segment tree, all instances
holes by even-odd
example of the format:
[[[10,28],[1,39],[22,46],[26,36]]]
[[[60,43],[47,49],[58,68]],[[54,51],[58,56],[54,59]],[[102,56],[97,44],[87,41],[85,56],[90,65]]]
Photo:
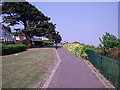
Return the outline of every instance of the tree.
[[[10,25],[11,26],[13,26],[17,24],[25,26],[23,27],[25,28],[21,31],[26,35],[27,40],[30,40],[32,36],[44,36],[50,39],[51,40],[57,40],[55,41],[60,42],[61,38],[62,37],[58,34],[56,34],[55,28],[55,24],[48,22],[50,19],[50,18],[46,16],[34,6],[25,1],[26,2],[2,2],[2,9],[3,19],[3,23],[6,23]],[[21,0],[23,1],[25,0]]]
[[[39,24],[36,25],[32,23],[28,28],[25,28],[27,29],[23,31],[27,33],[27,36],[28,34],[30,38],[31,37],[35,35],[36,36],[44,36],[50,40],[51,41],[53,41],[57,43],[61,43],[60,42],[62,39],[60,35],[59,36],[59,32],[56,32],[55,29],[56,28],[55,25],[57,25],[52,23],[52,22],[41,22],[43,23]],[[35,27],[35,28],[34,29],[34,27]]]
[[[10,32],[11,32],[11,28],[8,26],[4,26],[4,28]]]
[[[41,22],[40,24],[36,24],[33,22],[28,24],[30,25],[22,31],[27,34],[30,38],[34,36],[34,35],[37,36],[43,36],[48,37],[51,35],[49,34],[55,33],[55,27],[53,23],[47,22]]]
[[[23,24],[25,29],[27,27],[29,22],[41,23],[39,22],[41,22],[50,20],[51,19],[47,17],[34,6],[30,4],[27,2],[2,2],[2,14],[7,14],[7,16],[5,15],[3,19],[3,22],[8,24],[9,22],[9,25],[13,26],[17,24]]]
[[[61,42],[62,39],[60,35],[59,36],[59,32],[55,32],[52,36],[51,34],[52,37],[51,38],[54,42],[56,45],[56,50],[57,48],[57,44]]]
[[[55,43],[60,43],[62,39],[60,35],[59,36],[58,31],[56,35],[55,33],[53,36],[53,40],[54,38]]]
[[[101,42],[101,45],[100,43],[99,47],[104,49],[104,50],[117,47],[120,46],[120,40],[115,37],[115,36],[111,34],[106,32],[105,36],[104,34],[102,38],[99,38]]]
[[[56,26],[55,25],[57,24],[49,23],[49,30],[47,30],[46,35],[47,38],[49,38],[49,40],[54,41],[56,43],[60,43],[62,39],[59,33],[60,32],[55,31]]]
[[[41,22],[48,21],[51,19],[46,16],[41,12],[34,6],[30,4],[27,2],[2,2],[2,14],[4,14],[3,19],[3,23],[6,23],[10,25],[11,26],[13,26],[17,24],[22,25],[24,25],[24,29],[27,29],[25,28],[29,27],[29,23],[33,22],[37,24],[40,24]],[[29,37],[26,32],[25,34]]]

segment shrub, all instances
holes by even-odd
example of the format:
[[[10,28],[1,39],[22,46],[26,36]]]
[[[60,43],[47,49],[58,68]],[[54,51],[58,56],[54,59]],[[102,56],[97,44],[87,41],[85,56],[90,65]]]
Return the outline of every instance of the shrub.
[[[89,45],[84,45],[77,42],[69,44],[63,44],[63,47],[67,49],[67,50],[71,52],[77,56],[78,56],[82,58],[87,59],[88,57],[87,53],[85,52],[89,49],[94,50],[94,47]]]
[[[46,40],[42,40],[42,42],[46,45],[52,45],[55,44],[51,41]]]
[[[15,44],[15,41],[4,41],[6,42],[2,41],[2,44],[5,45],[11,44]]]
[[[109,51],[107,52],[113,52],[107,55],[109,56],[120,59],[120,49],[119,48],[115,48],[113,51],[112,49]]]
[[[18,45],[14,44],[10,44],[8,45],[0,45],[1,48],[2,46],[2,55],[7,55],[19,52],[21,52],[26,50],[26,46],[24,45]]]
[[[99,48],[95,48],[95,52],[100,53],[101,53],[105,50]]]
[[[0,41],[0,43],[3,43],[3,41]]]
[[[120,59],[120,48],[111,48],[113,49],[102,50],[98,49],[100,50],[96,50],[96,52],[100,53],[107,56],[115,58]]]
[[[98,49],[97,47],[95,51],[102,54],[110,57],[119,58],[120,60],[120,39],[116,38],[117,37],[111,34],[106,32],[105,36],[104,34],[102,38],[99,38],[101,42],[101,43],[98,47]]]
[[[72,52],[77,56],[80,56],[81,48],[82,50],[83,46],[76,46],[72,48]]]
[[[104,50],[112,48],[120,47],[120,39],[118,39],[113,35],[109,33],[106,32],[105,36],[104,34],[102,38],[99,38],[101,42],[101,44],[97,47],[104,49]]]
[[[68,44],[67,43],[63,43],[62,45],[65,49],[66,48]]]
[[[72,43],[70,44],[64,45],[64,46],[68,51],[72,51],[73,48],[77,46],[84,46],[79,43]]]
[[[41,45],[42,46],[47,45],[51,45],[55,44],[51,41],[45,40],[34,40],[33,43],[34,41],[35,45]]]
[[[80,55],[81,58],[88,59],[88,55],[87,55],[86,51],[90,49],[90,50],[94,50],[94,47],[89,45],[85,45],[81,50]]]
[[[15,42],[17,43],[15,44],[22,44],[26,46],[28,48],[32,47],[31,46],[31,41],[29,40],[20,40]]]

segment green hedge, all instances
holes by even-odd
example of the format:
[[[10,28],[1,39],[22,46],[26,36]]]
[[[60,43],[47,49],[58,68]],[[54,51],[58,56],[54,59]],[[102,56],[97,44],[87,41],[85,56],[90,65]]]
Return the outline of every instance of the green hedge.
[[[14,41],[7,41],[3,42],[5,41],[0,42],[4,45],[12,44],[16,44],[15,43]]]
[[[55,44],[51,41],[45,40],[34,40],[34,43],[38,45],[38,44],[41,45],[51,45]]]
[[[28,48],[32,47],[31,46],[31,42],[33,41],[27,40],[20,40],[15,42],[17,43],[15,44],[22,44],[26,46]]]
[[[8,45],[0,45],[0,47],[2,50],[0,51],[2,51],[1,55],[7,55],[19,52],[25,51],[26,50],[26,46],[24,45],[18,45],[14,44],[10,44]]]
[[[3,41],[0,41],[0,43],[3,43]]]

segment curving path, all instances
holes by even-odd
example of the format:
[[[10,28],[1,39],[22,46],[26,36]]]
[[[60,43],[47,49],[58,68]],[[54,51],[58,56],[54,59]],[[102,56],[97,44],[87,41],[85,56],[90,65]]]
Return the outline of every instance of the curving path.
[[[91,70],[84,61],[74,55],[66,50],[67,49],[62,48],[58,48],[57,51],[59,56],[61,60],[61,63],[58,68],[55,74],[55,75],[52,80],[50,84],[49,88],[106,88],[105,86],[97,77]]]

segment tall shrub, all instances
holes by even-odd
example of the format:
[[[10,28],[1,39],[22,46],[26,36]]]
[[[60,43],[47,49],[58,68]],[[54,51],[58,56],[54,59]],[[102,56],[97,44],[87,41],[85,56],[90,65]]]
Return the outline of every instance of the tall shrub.
[[[120,45],[120,40],[115,37],[115,36],[111,34],[106,32],[105,36],[104,34],[102,38],[99,38],[101,42],[101,45],[100,43],[99,48],[101,48],[105,50],[107,49],[119,47]]]

